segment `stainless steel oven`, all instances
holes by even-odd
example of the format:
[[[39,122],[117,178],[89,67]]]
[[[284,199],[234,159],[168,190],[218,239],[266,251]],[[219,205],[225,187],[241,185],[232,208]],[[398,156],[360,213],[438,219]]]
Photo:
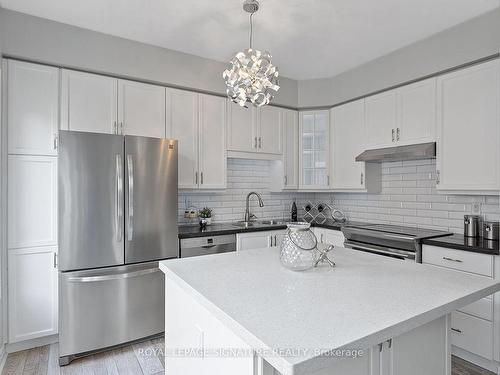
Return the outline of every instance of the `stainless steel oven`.
[[[411,261],[416,262],[417,258],[417,253],[414,251],[410,251],[388,247],[367,244],[359,242],[345,240],[344,247],[352,249],[375,254],[398,259],[407,261]]]
[[[383,224],[367,224],[365,225],[347,225],[342,228],[345,239],[344,246],[351,249],[375,254],[402,260],[421,263],[421,239],[436,237],[452,234],[451,233],[425,229]]]

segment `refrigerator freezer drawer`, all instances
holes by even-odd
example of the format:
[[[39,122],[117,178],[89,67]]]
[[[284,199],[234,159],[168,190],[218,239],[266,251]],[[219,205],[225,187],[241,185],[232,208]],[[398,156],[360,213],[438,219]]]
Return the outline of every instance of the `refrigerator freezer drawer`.
[[[124,343],[160,333],[164,331],[164,277],[158,266],[158,261],[150,263],[93,270],[70,272],[59,272],[59,327],[60,337],[59,348],[60,362],[64,364],[80,354]]]

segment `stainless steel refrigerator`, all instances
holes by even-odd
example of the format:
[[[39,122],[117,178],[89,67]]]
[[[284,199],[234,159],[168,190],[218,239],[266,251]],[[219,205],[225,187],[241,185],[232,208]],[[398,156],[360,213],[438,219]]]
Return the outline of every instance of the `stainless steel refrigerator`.
[[[176,140],[80,132],[60,131],[59,136],[58,192],[59,198],[59,364],[65,365],[78,356],[162,333],[164,329],[164,279],[158,268],[158,260],[178,257],[177,218],[178,155]]]

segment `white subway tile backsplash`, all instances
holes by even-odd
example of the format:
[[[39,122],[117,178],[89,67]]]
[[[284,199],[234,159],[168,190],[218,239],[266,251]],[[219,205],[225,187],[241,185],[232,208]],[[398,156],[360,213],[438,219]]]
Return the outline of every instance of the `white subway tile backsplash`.
[[[446,230],[458,233],[463,233],[463,215],[472,213],[472,203],[478,202],[482,204],[481,213],[486,220],[500,220],[500,204],[498,196],[481,196],[451,195],[441,194],[436,191],[436,172],[435,159],[420,160],[399,162],[387,162],[382,164],[382,189],[380,194],[358,194],[334,193],[335,206],[345,211],[350,220],[380,222],[440,230]],[[374,213],[373,207],[378,207],[377,202],[384,208],[389,208],[389,214],[382,213],[378,214]]]
[[[382,164],[382,191],[378,194],[354,193],[300,193],[290,192],[274,193],[270,192],[270,161],[228,159],[228,186],[226,190],[214,192],[191,191],[185,190],[179,192],[179,223],[187,223],[183,216],[186,202],[199,208],[206,206],[213,208],[215,222],[243,220],[246,194],[252,190],[261,193],[265,206],[261,209],[257,203],[253,197],[250,205],[251,211],[261,218],[289,218],[292,201],[296,198],[300,218],[303,214],[302,208],[307,201],[331,203],[345,212],[349,220],[394,224],[463,233],[463,215],[472,213],[472,203],[481,202],[481,212],[486,220],[500,220],[500,204],[498,196],[476,196],[439,194],[436,190],[436,172],[435,159],[398,162],[387,162]]]

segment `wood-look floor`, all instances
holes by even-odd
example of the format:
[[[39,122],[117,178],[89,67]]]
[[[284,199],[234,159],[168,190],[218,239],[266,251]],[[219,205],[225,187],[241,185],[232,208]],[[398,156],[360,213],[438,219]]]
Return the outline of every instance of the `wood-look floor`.
[[[118,375],[151,375],[164,373],[164,360],[163,351],[164,339],[149,340],[121,348],[112,350],[76,360],[67,366],[59,367],[58,362],[58,344],[54,344],[9,354],[3,370],[2,375]],[[452,357],[452,375],[496,375],[493,373],[485,370],[456,357]]]

